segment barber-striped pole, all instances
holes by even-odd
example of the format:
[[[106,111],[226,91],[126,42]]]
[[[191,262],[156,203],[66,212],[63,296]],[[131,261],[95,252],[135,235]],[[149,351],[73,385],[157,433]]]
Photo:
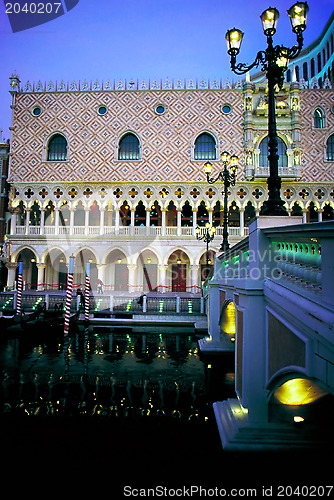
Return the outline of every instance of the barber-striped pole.
[[[71,303],[73,286],[74,261],[74,257],[70,257],[69,268],[68,276],[67,281],[67,287],[66,302],[65,309],[64,330],[64,335],[67,335],[69,330],[70,316]]]
[[[23,270],[23,263],[21,260],[19,263],[18,279],[17,286],[17,299],[16,308],[17,314],[21,314],[22,310],[21,308],[22,292],[22,288],[23,282],[22,278]]]
[[[89,294],[90,290],[90,264],[88,261],[86,264],[86,270],[85,289],[85,321],[89,321],[89,312],[90,298]]]

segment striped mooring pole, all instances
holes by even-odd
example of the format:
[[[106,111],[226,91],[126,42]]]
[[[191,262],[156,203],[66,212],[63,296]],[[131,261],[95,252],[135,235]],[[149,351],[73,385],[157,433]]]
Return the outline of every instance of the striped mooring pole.
[[[73,286],[74,263],[74,257],[71,256],[70,259],[69,265],[69,269],[67,281],[67,287],[66,302],[65,309],[64,330],[64,335],[67,335],[69,330],[70,316],[71,303]]]
[[[85,321],[89,321],[89,316],[90,296],[89,294],[90,290],[90,264],[88,261],[86,264],[86,270],[85,289],[85,302],[84,300],[85,308]]]
[[[21,314],[22,310],[21,304],[22,302],[22,291],[23,281],[22,277],[23,271],[23,263],[21,260],[19,263],[18,279],[17,286],[17,297],[16,310],[18,315]]]

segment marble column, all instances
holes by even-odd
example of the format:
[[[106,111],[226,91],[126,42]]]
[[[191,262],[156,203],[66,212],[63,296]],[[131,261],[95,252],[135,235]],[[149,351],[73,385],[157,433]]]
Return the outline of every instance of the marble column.
[[[37,268],[38,272],[37,277],[37,290],[42,290],[44,289],[44,285],[45,279],[44,280],[46,264],[37,264]]]
[[[15,285],[15,278],[16,268],[18,267],[18,263],[16,262],[8,262],[7,261],[6,266],[8,270],[7,281],[7,286],[9,289],[13,289]]]
[[[128,269],[129,273],[128,284],[128,291],[131,292],[135,292],[136,286],[136,282],[135,275],[137,267],[137,265],[135,264],[127,264]]]

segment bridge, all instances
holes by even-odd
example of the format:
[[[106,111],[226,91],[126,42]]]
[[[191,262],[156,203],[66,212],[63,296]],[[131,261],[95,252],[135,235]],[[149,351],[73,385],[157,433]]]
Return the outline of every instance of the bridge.
[[[207,304],[209,336],[200,341],[200,348],[203,353],[214,353],[229,352],[235,355],[235,385],[236,399],[214,402],[214,410],[223,448],[233,450],[294,448],[299,449],[321,447],[328,444],[332,426],[334,403],[334,237],[334,222],[325,222],[302,224],[298,217],[257,217],[249,228],[249,236],[216,259],[214,274],[206,284],[204,293]]]

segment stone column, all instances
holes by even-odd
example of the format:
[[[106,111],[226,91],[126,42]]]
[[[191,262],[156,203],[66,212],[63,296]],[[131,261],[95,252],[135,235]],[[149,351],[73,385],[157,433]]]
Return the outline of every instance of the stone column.
[[[161,235],[164,236],[166,235],[166,214],[167,210],[166,209],[162,209],[161,211],[162,215],[162,231]]]
[[[213,219],[213,209],[209,209],[208,211],[209,219],[208,221],[210,225],[212,225]]]
[[[161,265],[158,265],[159,275],[158,284],[159,282],[160,289],[159,291],[163,293],[166,291],[167,281],[167,275],[168,265],[163,265],[165,264]]]
[[[70,235],[73,235],[74,231],[74,217],[75,211],[74,209],[70,209]]]
[[[46,211],[45,209],[41,209],[40,212],[41,212],[40,227],[40,234],[43,235],[44,235],[45,218],[45,211]]]
[[[239,210],[240,220],[240,234],[239,234],[242,238],[244,235],[244,220],[245,210],[244,208]]]
[[[17,217],[18,209],[16,208],[15,207],[11,215],[11,233],[9,234],[15,235],[16,233],[16,229]]]
[[[27,235],[29,234],[29,230],[30,214],[31,210],[32,209],[28,208],[26,210],[25,228],[25,234]]]
[[[60,210],[56,208],[55,211],[55,234],[58,235],[59,233],[59,218]]]
[[[37,290],[43,290],[44,288],[44,279],[46,264],[37,264],[38,275],[37,276]]]
[[[14,262],[8,262],[7,261],[6,266],[8,270],[7,282],[7,286],[9,289],[13,289],[15,285],[15,278],[16,268],[18,267],[18,263]]]
[[[117,235],[119,233],[119,229],[120,215],[119,210],[116,210],[115,215],[115,231]]]
[[[90,210],[86,208],[85,209],[85,228],[84,233],[86,237],[89,233],[89,214]]]
[[[308,209],[306,208],[307,209],[302,209],[303,219],[303,223],[307,223],[307,217]]]
[[[317,213],[318,217],[318,222],[322,222],[322,219],[323,209],[318,209]]]
[[[135,290],[136,285],[135,281],[135,274],[137,267],[137,265],[135,264],[127,264],[128,269],[129,273],[128,286],[128,291],[130,292],[134,292]]]
[[[180,236],[181,236],[181,219],[182,211],[178,209],[177,212],[177,235]]]
[[[100,235],[103,235],[104,233],[104,221],[105,211],[103,207],[101,210],[100,208]]]
[[[191,284],[193,294],[198,292],[197,286],[198,288],[200,280],[199,278],[199,275],[200,265],[192,265],[190,266],[191,278]]]
[[[195,230],[197,225],[197,210],[193,210],[193,236],[197,235],[196,234]]]
[[[146,211],[146,235],[150,234],[149,233],[150,221],[150,208],[147,208]]]

